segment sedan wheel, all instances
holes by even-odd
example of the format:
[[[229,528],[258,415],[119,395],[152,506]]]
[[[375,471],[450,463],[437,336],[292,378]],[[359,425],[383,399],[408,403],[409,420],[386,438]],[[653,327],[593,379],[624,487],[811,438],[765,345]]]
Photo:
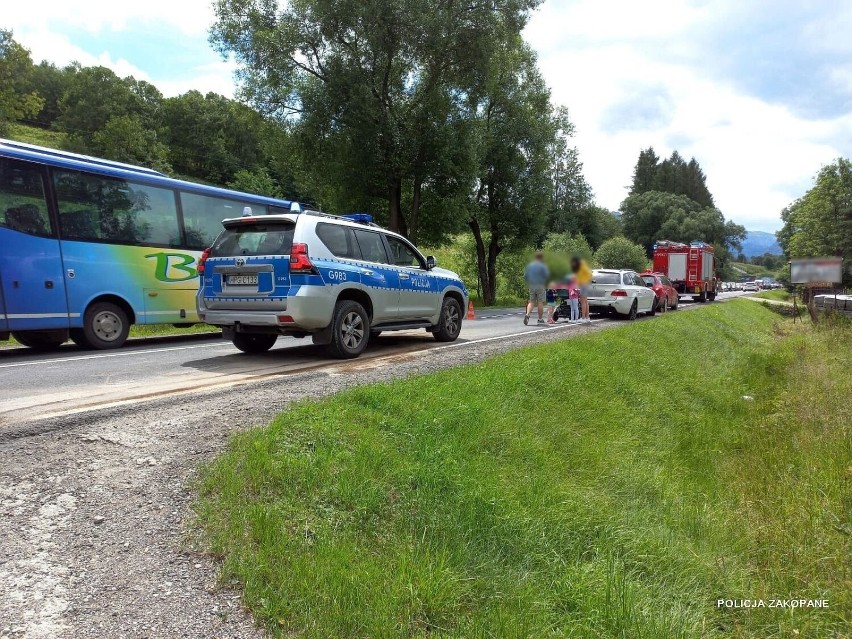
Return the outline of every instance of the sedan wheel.
[[[638,300],[634,299],[634,300],[629,312],[625,317],[627,320],[632,321],[636,319],[638,314]]]

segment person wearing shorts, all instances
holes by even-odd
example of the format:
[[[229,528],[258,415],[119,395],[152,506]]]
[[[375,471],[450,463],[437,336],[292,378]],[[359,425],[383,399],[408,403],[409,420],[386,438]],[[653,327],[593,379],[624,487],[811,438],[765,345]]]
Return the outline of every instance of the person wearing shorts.
[[[544,256],[542,252],[537,252],[533,261],[528,264],[524,272],[524,278],[527,284],[529,291],[529,297],[524,318],[524,324],[527,325],[533,308],[537,306],[538,314],[538,324],[544,324],[544,308],[546,300],[546,289],[550,274],[548,268],[544,262]]]
[[[581,315],[580,323],[591,323],[588,300],[591,290],[592,273],[586,261],[576,256],[571,258],[571,268],[579,288],[580,311]]]

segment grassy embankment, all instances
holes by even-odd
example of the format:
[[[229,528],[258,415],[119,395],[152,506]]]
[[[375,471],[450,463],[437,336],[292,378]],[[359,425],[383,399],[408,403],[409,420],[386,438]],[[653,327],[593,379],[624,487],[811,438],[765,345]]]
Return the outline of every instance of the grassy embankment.
[[[201,472],[198,530],[211,551],[223,559],[222,580],[243,587],[245,602],[262,623],[283,636],[336,637],[789,637],[845,636],[852,620],[852,520],[852,436],[847,403],[852,393],[850,324],[796,325],[759,305],[743,300],[665,316],[570,340],[521,350],[486,362],[415,379],[358,388],[325,400],[298,402],[269,425],[234,437],[230,450]],[[717,609],[717,599],[796,598],[829,599],[829,610]]]
[[[731,264],[748,274],[756,277],[767,276],[771,276],[771,271],[765,267],[759,265],[735,262]]]
[[[781,289],[763,291],[751,296],[759,298],[775,301],[791,302],[792,298],[788,291]]]
[[[16,123],[9,124],[9,130],[5,137],[11,140],[57,149],[61,148],[65,137],[64,133]]]

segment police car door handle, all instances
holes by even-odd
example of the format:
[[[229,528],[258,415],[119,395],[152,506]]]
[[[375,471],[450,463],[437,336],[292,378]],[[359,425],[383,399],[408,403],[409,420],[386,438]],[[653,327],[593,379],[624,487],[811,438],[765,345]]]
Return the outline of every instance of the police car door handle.
[[[410,278],[409,274],[405,273],[400,273],[399,275],[399,279],[402,280],[406,280],[410,279]]]
[[[361,272],[363,275],[367,276],[371,276],[375,273],[373,271],[366,269],[362,269]]]

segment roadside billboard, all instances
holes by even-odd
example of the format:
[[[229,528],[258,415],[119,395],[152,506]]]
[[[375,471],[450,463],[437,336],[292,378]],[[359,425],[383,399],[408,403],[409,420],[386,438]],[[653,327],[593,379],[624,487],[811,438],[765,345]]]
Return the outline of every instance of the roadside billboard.
[[[841,283],[843,278],[843,258],[815,258],[811,259],[794,259],[790,261],[791,284],[807,284],[824,283],[829,285]]]

